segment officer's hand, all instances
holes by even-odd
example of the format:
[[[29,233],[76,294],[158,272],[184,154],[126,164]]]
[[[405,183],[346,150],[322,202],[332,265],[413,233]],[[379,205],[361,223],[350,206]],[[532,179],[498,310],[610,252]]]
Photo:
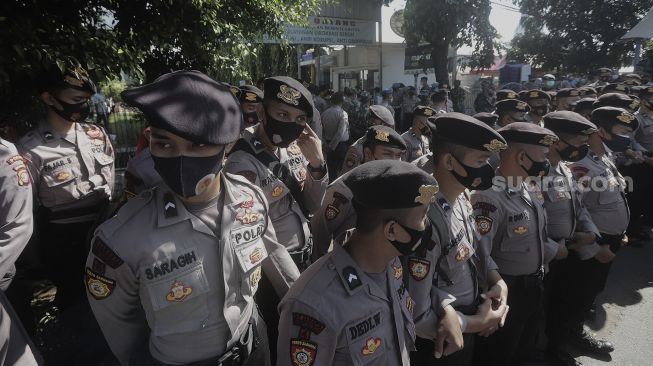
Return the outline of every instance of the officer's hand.
[[[631,149],[627,149],[624,153],[626,156],[632,159],[639,161],[641,161],[643,157],[641,151],[636,151]]]
[[[625,233],[623,237],[621,240],[621,246],[627,246],[629,242],[629,239],[627,235]]]
[[[580,246],[589,245],[595,242],[596,238],[595,234],[591,232],[575,232],[574,235],[574,242],[578,244]]]
[[[567,247],[563,243],[562,245],[558,245],[558,251],[556,255],[556,259],[560,260],[565,258],[569,255]]]
[[[608,263],[612,261],[615,257],[616,256],[610,249],[608,245],[603,245],[594,257],[596,260],[602,263]]]
[[[485,295],[488,299],[492,300],[492,308],[497,311],[499,307],[506,306],[507,304],[508,288],[504,281],[500,279],[489,289]],[[503,326],[503,324],[500,325]]]
[[[319,138],[307,123],[304,130],[301,134],[296,141],[298,146],[308,161],[311,166],[316,168],[320,166],[324,161],[321,142]]]
[[[441,318],[438,326],[436,339],[434,341],[435,345],[434,356],[439,359],[443,356],[447,356],[462,349],[464,345],[463,337],[458,315],[451,305],[447,305],[444,309],[443,317]]]

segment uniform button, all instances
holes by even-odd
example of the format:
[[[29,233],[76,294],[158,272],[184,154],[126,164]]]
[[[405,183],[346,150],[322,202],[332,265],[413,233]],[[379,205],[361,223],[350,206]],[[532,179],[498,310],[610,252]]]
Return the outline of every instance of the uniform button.
[[[328,269],[333,270],[335,269],[335,265],[333,263],[329,263],[327,266]]]

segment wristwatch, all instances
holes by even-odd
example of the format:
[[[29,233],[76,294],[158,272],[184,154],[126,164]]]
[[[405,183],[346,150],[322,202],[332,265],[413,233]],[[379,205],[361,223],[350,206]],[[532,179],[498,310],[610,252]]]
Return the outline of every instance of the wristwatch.
[[[326,174],[327,172],[327,166],[325,161],[322,161],[321,165],[318,167],[312,167],[309,163],[308,168],[308,170],[312,173],[319,173]]]

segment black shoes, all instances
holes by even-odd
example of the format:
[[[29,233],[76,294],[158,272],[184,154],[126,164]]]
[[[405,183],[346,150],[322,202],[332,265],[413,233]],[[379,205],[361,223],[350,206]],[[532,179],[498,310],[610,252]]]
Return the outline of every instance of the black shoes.
[[[606,341],[597,339],[590,333],[583,329],[583,330],[572,333],[570,339],[570,343],[581,350],[593,353],[602,354],[606,355],[613,351],[614,351],[614,346],[610,343]]]

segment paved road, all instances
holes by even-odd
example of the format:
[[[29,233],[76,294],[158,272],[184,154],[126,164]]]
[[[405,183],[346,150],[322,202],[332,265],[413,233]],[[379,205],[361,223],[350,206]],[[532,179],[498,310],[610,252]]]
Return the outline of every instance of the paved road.
[[[586,365],[648,366],[653,365],[653,243],[647,243],[643,248],[630,247],[622,248],[618,255],[612,268],[606,289],[597,300],[599,304],[596,321],[587,324],[598,336],[611,342],[615,345],[615,350],[609,359],[599,359],[583,356],[577,359]]]

